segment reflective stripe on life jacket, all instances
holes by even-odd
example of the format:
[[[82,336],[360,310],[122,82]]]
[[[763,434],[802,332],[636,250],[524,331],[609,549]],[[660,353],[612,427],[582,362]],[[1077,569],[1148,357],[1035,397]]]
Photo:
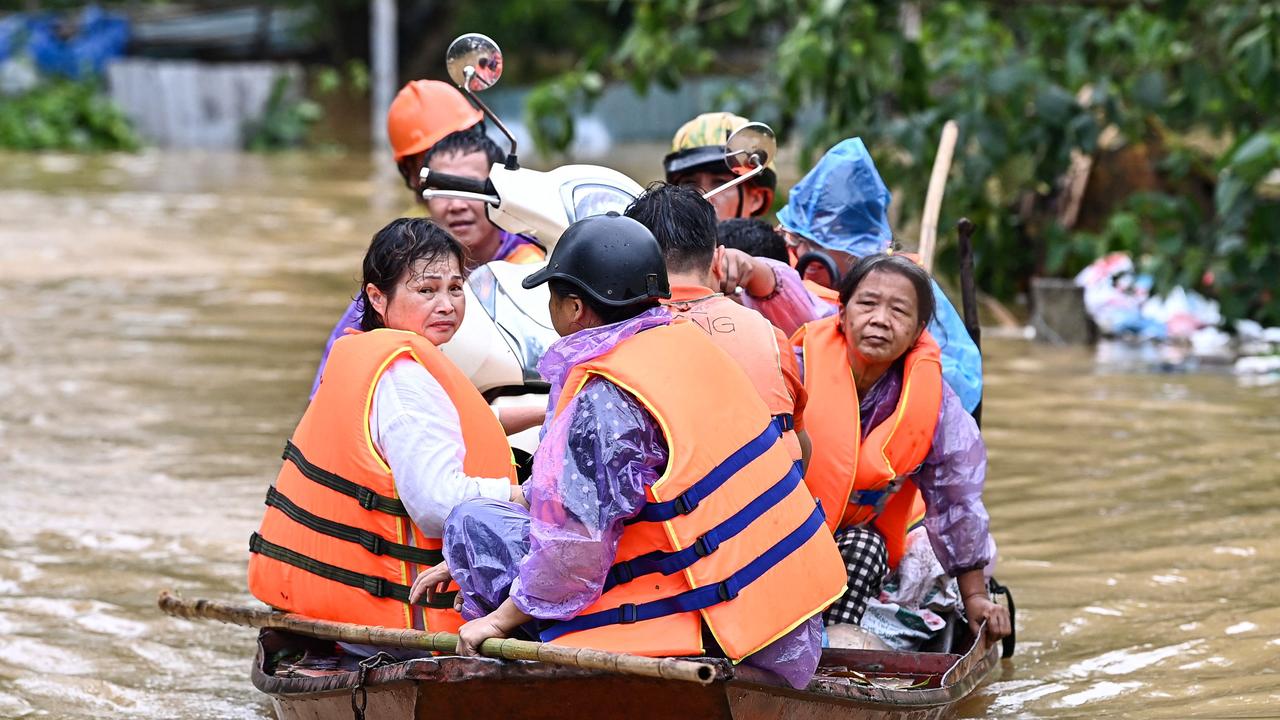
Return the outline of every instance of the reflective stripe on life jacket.
[[[753,653],[795,628],[844,593],[845,569],[821,513],[780,440],[782,423],[772,418],[742,369],[691,323],[677,323],[640,332],[602,356],[572,369],[558,404],[558,414],[592,377],[602,377],[632,395],[648,409],[661,429],[670,453],[663,476],[646,490],[647,505],[625,526],[605,591],[598,600],[573,619],[548,626],[540,635],[545,642],[654,656],[703,654],[701,629],[704,621],[725,653],[735,661]]]
[[[715,345],[732,357],[745,372],[773,416],[794,416],[795,399],[787,385],[781,363],[778,331],[763,315],[705,287],[705,295],[689,298],[680,298],[682,287],[672,287],[673,299],[663,303],[674,316],[686,318],[704,331]],[[794,432],[794,418],[790,428],[784,430],[783,437],[792,460],[800,460],[802,456],[798,437]],[[789,351],[789,345],[783,344],[782,351]]]
[[[412,522],[398,497],[392,472],[373,445],[369,424],[373,393],[382,374],[396,360],[405,356],[422,364],[439,382],[458,412],[465,448],[463,471],[470,476],[515,478],[510,449],[497,418],[467,378],[430,342],[415,333],[383,329],[341,337],[335,341],[318,390],[286,446],[283,466],[265,501],[268,507],[261,526],[250,542],[249,591],[272,607],[321,619],[400,628],[455,631],[462,621],[447,600],[427,609],[408,605],[409,586],[420,571],[441,561],[441,539],[427,536]]]
[[[921,465],[931,447],[942,401],[941,363],[938,347],[926,330],[904,358],[902,391],[893,415],[861,438],[859,401],[843,335],[839,330],[839,315],[806,324],[791,340],[803,350],[805,384],[809,397],[806,416],[823,420],[807,425],[813,447],[805,479],[812,494],[832,509],[828,521],[832,530],[872,521],[885,539],[891,567],[895,567],[903,552],[907,527],[914,519],[919,492],[909,476]]]

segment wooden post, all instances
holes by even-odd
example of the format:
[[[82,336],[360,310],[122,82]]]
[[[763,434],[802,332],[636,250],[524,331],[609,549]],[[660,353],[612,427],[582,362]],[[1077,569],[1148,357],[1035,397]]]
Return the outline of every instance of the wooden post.
[[[975,226],[966,216],[958,221],[958,237],[960,260],[960,276],[964,325],[981,354],[981,336],[977,305],[977,296],[974,276],[972,238]],[[976,423],[981,427],[982,401],[980,396],[978,404],[972,413]]]
[[[397,10],[395,0],[370,0],[371,106],[371,140],[374,152],[381,152],[387,147],[386,114],[396,92],[398,81],[397,54]]]
[[[958,124],[953,120],[948,120],[944,126],[928,186],[922,219],[921,232],[918,251],[924,268],[931,274],[936,243],[938,221],[947,179],[958,138]]]

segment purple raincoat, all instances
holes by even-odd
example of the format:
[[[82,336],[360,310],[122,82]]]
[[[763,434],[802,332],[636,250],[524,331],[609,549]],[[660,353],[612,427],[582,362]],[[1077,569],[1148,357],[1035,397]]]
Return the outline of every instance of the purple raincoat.
[[[741,291],[738,296],[743,305],[759,312],[789,337],[805,323],[833,314],[835,310],[830,304],[817,298],[804,286],[801,278],[788,264],[767,258],[754,258],[769,266],[773,271],[776,284],[774,292],[763,298],[754,298]]]
[[[443,536],[444,555],[463,593],[463,617],[470,619],[489,613],[509,596],[520,610],[540,620],[564,620],[576,616],[599,598],[627,519],[635,516],[646,502],[646,488],[658,480],[669,455],[666,442],[655,420],[634,397],[602,378],[592,378],[545,430],[530,481],[524,486],[531,510],[492,500],[471,500],[460,505],[449,515]],[[551,398],[557,398],[569,369],[603,354],[635,333],[672,322],[666,309],[656,308],[628,321],[575,333],[549,347],[539,367],[552,386]],[[817,615],[742,662],[777,676],[794,687],[805,688],[818,664],[821,641],[821,615]]]

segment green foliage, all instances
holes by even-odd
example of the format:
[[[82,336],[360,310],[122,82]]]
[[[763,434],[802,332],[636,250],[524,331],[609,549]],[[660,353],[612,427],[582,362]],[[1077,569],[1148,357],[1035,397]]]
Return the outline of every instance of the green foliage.
[[[367,65],[362,60],[351,60],[340,67],[328,66],[317,69],[312,82],[315,94],[319,96],[331,95],[340,92],[345,88],[357,94],[364,94],[369,91],[370,77]]]
[[[105,95],[97,83],[89,81],[51,80],[19,95],[0,98],[0,147],[28,151],[53,150],[96,151],[137,149],[139,142],[127,118]]]
[[[448,13],[452,14],[451,27],[456,28],[456,33],[481,32],[495,39],[509,52],[518,53],[519,62],[509,62],[504,69],[503,85],[523,84],[558,72],[572,72],[582,61],[597,63],[614,50],[631,21],[630,4],[615,0],[540,0],[536,2],[488,2],[448,3]],[[523,52],[527,48],[536,48],[537,52]]]
[[[1179,283],[1217,295],[1227,316],[1280,324],[1280,300],[1271,288],[1280,271],[1280,204],[1266,193],[1267,178],[1280,164],[1280,5],[1266,0],[1171,0],[1161,3],[921,3],[918,39],[905,37],[902,0],[752,0],[735,4],[712,0],[639,0],[624,7],[631,15],[620,43],[604,38],[579,47],[583,61],[533,93],[528,108],[534,128],[553,117],[546,132],[534,131],[537,142],[563,148],[572,140],[571,105],[592,98],[590,87],[605,78],[624,78],[637,86],[670,85],[712,66],[722,52],[756,49],[766,60],[757,95],[732,108],[772,123],[783,138],[802,132],[802,166],[845,136],[862,135],[909,217],[919,213],[942,124],[954,118],[962,130],[940,226],[951,227],[962,214],[977,223],[979,284],[1001,297],[1015,294],[1035,272],[1073,273],[1102,252],[1120,248],[1147,255],[1161,290]],[[1099,232],[1075,231],[1059,226],[1055,206],[1073,151],[1094,155],[1103,129],[1114,126],[1122,143],[1149,147],[1160,161],[1161,189],[1119,202]],[[1179,137],[1198,133],[1228,138],[1229,150],[1216,154],[1184,146]],[[1185,190],[1197,183],[1215,188],[1206,208]],[[943,272],[948,270],[953,251],[940,254]]]
[[[290,80],[288,76],[282,74],[276,80],[262,117],[246,129],[246,149],[257,152],[271,151],[302,146],[307,140],[311,129],[323,114],[319,105],[310,99],[291,97],[288,91]]]

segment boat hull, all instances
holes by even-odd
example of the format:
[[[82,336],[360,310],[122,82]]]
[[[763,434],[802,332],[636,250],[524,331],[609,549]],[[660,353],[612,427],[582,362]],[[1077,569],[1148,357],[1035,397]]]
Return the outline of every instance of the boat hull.
[[[352,702],[364,699],[368,719],[517,718],[532,720],[563,720],[568,717],[606,717],[624,720],[659,720],[667,718],[824,720],[831,718],[870,720],[931,720],[944,717],[952,706],[971,692],[998,663],[999,648],[976,645],[967,655],[842,650],[824,651],[822,671],[806,691],[779,687],[747,668],[711,658],[718,672],[714,682],[704,685],[608,674],[536,663],[444,656],[405,661],[367,670],[362,684],[357,671],[338,672],[322,677],[280,677],[268,661],[290,642],[313,644],[312,640],[269,631],[262,635],[252,677],[255,686],[272,697],[279,720],[324,720],[353,717]],[[901,677],[921,686],[901,688],[849,681],[849,677]]]

